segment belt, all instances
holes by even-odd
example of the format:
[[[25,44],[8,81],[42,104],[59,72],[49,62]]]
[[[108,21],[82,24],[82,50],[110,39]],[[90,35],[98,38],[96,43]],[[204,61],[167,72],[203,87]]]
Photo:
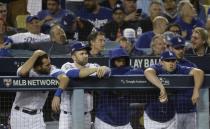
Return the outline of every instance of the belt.
[[[64,114],[68,114],[72,115],[72,113],[71,112],[63,111]],[[84,116],[85,115],[89,112],[84,112]]]
[[[41,109],[37,110],[34,110],[26,108],[22,108],[18,106],[15,106],[14,110],[15,109],[19,111],[23,111],[22,112],[32,115],[35,115],[39,113],[41,113],[42,110]]]

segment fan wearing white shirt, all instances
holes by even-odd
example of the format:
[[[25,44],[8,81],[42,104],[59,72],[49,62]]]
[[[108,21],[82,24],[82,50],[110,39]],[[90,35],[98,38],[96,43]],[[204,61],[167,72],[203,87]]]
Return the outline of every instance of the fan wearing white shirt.
[[[50,36],[47,34],[45,34],[41,33],[41,27],[39,18],[36,16],[28,16],[26,19],[26,25],[28,32],[20,33],[18,33],[14,35],[10,36],[10,37],[13,41],[14,44],[21,43],[28,43],[45,42],[50,41]]]

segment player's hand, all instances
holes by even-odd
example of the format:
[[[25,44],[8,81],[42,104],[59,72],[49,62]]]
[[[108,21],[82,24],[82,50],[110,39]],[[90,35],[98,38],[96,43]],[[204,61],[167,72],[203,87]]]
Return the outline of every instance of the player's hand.
[[[42,50],[37,50],[32,54],[37,57],[38,57],[43,55],[47,53],[46,52]]]
[[[104,77],[104,75],[105,75],[107,71],[107,67],[105,66],[102,66],[98,67],[98,68],[96,72],[97,77],[100,78]]]
[[[53,98],[51,106],[53,111],[55,112],[59,112],[60,110],[60,97],[56,96],[53,97],[55,98]]]
[[[163,89],[160,89],[160,93],[159,100],[161,103],[166,103],[168,100],[167,94],[165,88],[161,88]]]
[[[193,94],[191,99],[193,104],[196,104],[199,98],[199,90],[195,90],[194,88]]]

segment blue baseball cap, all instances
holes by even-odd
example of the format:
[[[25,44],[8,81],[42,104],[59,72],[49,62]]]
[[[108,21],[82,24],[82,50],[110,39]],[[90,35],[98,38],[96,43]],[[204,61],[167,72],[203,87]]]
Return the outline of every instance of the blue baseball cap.
[[[77,41],[73,43],[70,47],[70,53],[72,53],[76,51],[79,51],[84,49],[87,50],[88,53],[91,49],[89,46],[81,42]]]
[[[163,51],[165,52],[161,53],[160,58],[162,60],[166,60],[171,59],[174,60],[172,59],[176,60],[177,59],[175,53],[171,51]]]
[[[68,29],[65,27],[69,27],[68,28],[72,26],[76,19],[76,17],[72,14],[68,14],[64,16],[61,21],[61,25],[64,29]]]
[[[33,16],[29,15],[31,16],[27,16],[26,21],[28,23],[29,23],[34,19],[40,20],[39,19],[36,15]]]
[[[172,47],[175,48],[185,47],[185,39],[180,36],[176,36],[172,38],[171,38],[170,42]]]
[[[126,59],[126,66],[129,66],[129,56],[127,52],[122,48],[116,48],[114,49],[109,51],[110,66],[114,66],[114,60],[119,58],[123,58]]]

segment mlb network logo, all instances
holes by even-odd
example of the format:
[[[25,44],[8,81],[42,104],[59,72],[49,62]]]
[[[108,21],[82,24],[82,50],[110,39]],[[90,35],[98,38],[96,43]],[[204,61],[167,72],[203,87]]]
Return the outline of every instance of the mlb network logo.
[[[5,87],[11,87],[12,83],[12,79],[3,79],[3,83]]]

